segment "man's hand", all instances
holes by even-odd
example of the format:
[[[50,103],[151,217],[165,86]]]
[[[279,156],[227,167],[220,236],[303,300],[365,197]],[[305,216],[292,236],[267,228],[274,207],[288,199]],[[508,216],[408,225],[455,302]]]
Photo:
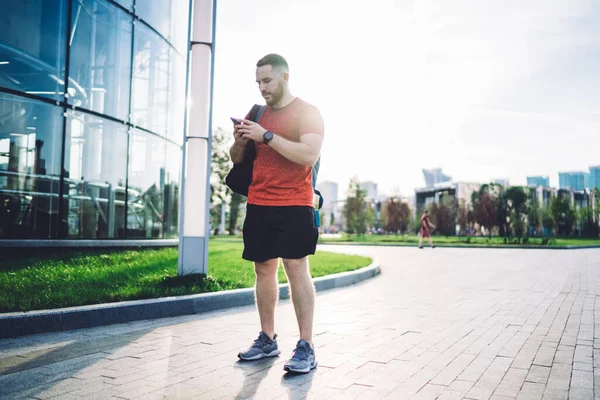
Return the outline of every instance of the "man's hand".
[[[238,133],[242,135],[242,138],[247,140],[250,139],[262,143],[264,134],[267,130],[257,123],[249,120],[242,120],[243,125],[236,125]],[[234,133],[235,136],[235,130]]]
[[[235,141],[234,144],[236,147],[245,148],[246,144],[250,137],[244,136],[241,131],[240,133],[240,129],[244,126],[240,124],[241,125],[234,125],[234,129],[233,133]]]
[[[243,162],[245,154],[247,142],[250,140],[248,136],[244,135],[240,132],[241,125],[234,125],[234,130],[233,134],[235,139],[233,144],[230,149],[230,156],[233,163],[239,163]]]

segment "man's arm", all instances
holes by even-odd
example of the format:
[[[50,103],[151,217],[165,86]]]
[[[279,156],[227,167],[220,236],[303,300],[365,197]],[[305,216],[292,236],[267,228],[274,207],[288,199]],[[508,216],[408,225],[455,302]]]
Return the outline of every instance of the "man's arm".
[[[285,158],[293,162],[311,167],[315,165],[320,155],[324,135],[323,121],[319,112],[316,108],[311,108],[306,111],[301,120],[299,130],[300,135],[299,142],[290,141],[276,134],[278,133],[273,131],[273,139],[267,144],[271,147]],[[263,142],[263,135],[267,130],[260,125],[248,120],[243,120],[243,125],[239,130],[243,136],[261,143]]]
[[[305,134],[300,137],[300,142],[298,143],[290,141],[274,133],[273,139],[267,144],[270,146],[281,155],[289,160],[299,164],[311,167],[315,165],[320,155],[323,139],[322,135],[310,133]]]

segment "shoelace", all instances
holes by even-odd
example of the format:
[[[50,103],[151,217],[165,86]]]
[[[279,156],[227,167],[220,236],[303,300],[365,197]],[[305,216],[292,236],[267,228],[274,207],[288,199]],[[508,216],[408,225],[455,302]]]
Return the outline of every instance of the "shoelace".
[[[309,359],[309,351],[303,346],[299,346],[294,350],[292,358],[295,359],[304,361]]]
[[[262,335],[260,335],[254,342],[252,346],[250,347],[257,348],[261,348],[266,344],[268,343],[268,338],[267,338]]]

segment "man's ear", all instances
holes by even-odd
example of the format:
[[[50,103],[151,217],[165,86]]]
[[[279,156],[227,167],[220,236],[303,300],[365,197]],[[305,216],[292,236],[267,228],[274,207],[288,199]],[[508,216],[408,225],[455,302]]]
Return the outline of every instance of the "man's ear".
[[[284,72],[283,75],[283,81],[286,83],[288,83],[289,79],[289,74],[288,72]]]

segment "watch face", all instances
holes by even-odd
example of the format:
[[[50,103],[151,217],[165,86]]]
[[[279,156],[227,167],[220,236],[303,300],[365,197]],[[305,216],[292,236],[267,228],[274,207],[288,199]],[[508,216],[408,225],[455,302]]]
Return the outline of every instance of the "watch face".
[[[273,133],[269,131],[268,131],[266,132],[265,132],[263,136],[265,141],[267,141],[267,142],[273,139]]]

